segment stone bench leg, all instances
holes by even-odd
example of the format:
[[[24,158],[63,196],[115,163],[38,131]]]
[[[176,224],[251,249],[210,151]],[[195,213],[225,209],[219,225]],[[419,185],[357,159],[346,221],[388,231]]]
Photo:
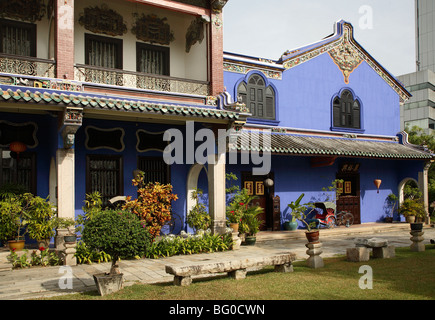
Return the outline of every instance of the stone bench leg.
[[[229,272],[228,271],[228,276],[236,280],[244,279],[246,278],[247,270],[245,269],[238,269],[240,270],[236,270]]]
[[[389,246],[385,247],[373,248],[373,258],[378,258],[383,259],[394,258],[395,256],[395,247],[393,246]]]
[[[189,286],[192,282],[192,278],[189,276],[184,277],[182,276],[174,276],[174,285],[179,286]]]
[[[357,247],[353,248],[347,248],[346,254],[347,256],[347,260],[351,262],[358,262],[369,261],[370,257],[370,252],[368,248],[364,247]]]
[[[292,272],[294,271],[293,266],[291,263],[287,263],[289,264],[279,265],[275,265],[275,272],[279,272],[284,273]]]

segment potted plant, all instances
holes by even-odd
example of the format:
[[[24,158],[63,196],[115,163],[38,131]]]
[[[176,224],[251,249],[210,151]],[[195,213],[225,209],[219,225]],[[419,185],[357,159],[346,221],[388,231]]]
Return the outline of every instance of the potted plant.
[[[24,249],[25,242],[24,237],[25,232],[26,234],[26,227],[27,221],[23,210],[22,203],[22,196],[13,194],[2,194],[0,202],[0,213],[1,217],[0,220],[0,236],[3,241],[7,241],[9,246],[10,250],[19,251]]]
[[[247,245],[254,245],[256,242],[256,235],[259,231],[263,221],[259,220],[258,216],[264,209],[259,206],[252,206],[247,208],[242,217],[242,230],[246,232],[245,243]]]
[[[226,217],[228,221],[230,228],[232,228],[234,232],[239,232],[244,233],[240,228],[242,221],[243,216],[250,203],[256,197],[248,195],[248,190],[244,188],[236,193],[234,197],[226,209]]]
[[[67,229],[68,231],[64,236],[64,242],[67,243],[72,243],[76,242],[77,238],[76,234],[71,227],[75,226],[76,222],[74,219],[68,218],[57,218],[56,221],[56,227],[58,228]]]
[[[398,197],[394,194],[392,193],[388,195],[387,200],[388,203],[391,208],[391,209],[388,213],[387,217],[385,218],[385,222],[388,223],[392,223],[393,221],[394,212],[396,208],[398,200]]]
[[[202,230],[206,230],[210,227],[211,223],[211,218],[206,209],[206,206],[202,203],[200,203],[199,199],[203,194],[202,190],[196,188],[192,193],[191,198],[196,201],[195,206],[189,212],[187,216],[187,223],[190,227],[195,229],[197,231]]]
[[[54,235],[57,222],[56,212],[54,210],[54,206],[46,199],[27,193],[22,196],[22,206],[26,216],[27,222],[27,233],[31,239],[37,240],[38,244],[38,247],[48,248],[50,240]]]
[[[424,218],[426,214],[426,213],[423,202],[419,199],[407,199],[400,205],[399,209],[399,213],[403,215],[409,223],[414,223],[416,218]]]
[[[105,210],[94,214],[92,218],[86,221],[83,230],[82,241],[92,250],[103,251],[112,257],[112,265],[109,273],[103,273],[94,275],[94,281],[101,296],[117,291],[122,288],[123,275],[119,270],[117,263],[120,258],[125,259],[144,256],[147,249],[150,245],[151,241],[151,237],[145,221],[140,219],[134,214],[128,211],[114,210]]]
[[[303,198],[305,194],[303,192],[298,198],[296,201],[292,201],[288,206],[292,209],[292,217],[294,217],[300,221],[305,225],[307,229],[306,234],[307,240],[310,242],[317,242],[319,238],[319,229],[313,230],[312,229],[313,224],[309,221],[306,221],[307,217],[311,212],[310,210],[307,214],[309,204],[301,204],[302,198]]]
[[[301,216],[306,209],[306,207],[300,203],[302,199],[304,196],[304,194],[301,194],[297,200],[288,204],[288,206],[291,210],[291,214],[292,218],[290,222],[288,220],[286,223],[288,222],[288,230],[296,230],[297,226],[297,221],[298,217],[302,217]]]

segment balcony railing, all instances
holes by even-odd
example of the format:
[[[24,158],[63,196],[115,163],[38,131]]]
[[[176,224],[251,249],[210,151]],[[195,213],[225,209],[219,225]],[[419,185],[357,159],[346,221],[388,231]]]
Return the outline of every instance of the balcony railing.
[[[26,57],[16,56],[12,55],[0,54],[0,71],[6,73],[21,75],[54,78],[56,65],[54,60],[42,59],[31,57]]]
[[[143,89],[156,91],[196,95],[207,96],[209,95],[209,83],[204,81],[200,81],[148,74],[122,70],[101,68],[87,65],[75,65],[75,80],[77,81],[119,86],[128,88]]]

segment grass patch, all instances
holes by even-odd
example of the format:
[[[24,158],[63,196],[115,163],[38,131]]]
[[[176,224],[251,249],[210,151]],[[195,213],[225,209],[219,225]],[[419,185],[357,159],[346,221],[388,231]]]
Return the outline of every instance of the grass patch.
[[[225,277],[217,277],[201,279],[194,279],[192,285],[188,287],[174,287],[171,282],[167,284],[149,285],[135,284],[109,296],[100,297],[96,291],[78,294],[59,296],[53,299],[82,300],[228,300],[395,300],[435,300],[435,251],[432,245],[428,245],[426,251],[418,253],[411,252],[409,248],[396,248],[396,257],[392,259],[375,259],[362,263],[347,262],[344,256],[325,259],[325,267],[320,269],[312,269],[307,267],[304,261],[294,262],[294,273],[274,273],[272,266],[256,272],[249,272],[246,279],[238,281]],[[359,288],[359,281],[363,274],[358,273],[361,265],[369,265],[373,271],[373,289],[363,290]]]

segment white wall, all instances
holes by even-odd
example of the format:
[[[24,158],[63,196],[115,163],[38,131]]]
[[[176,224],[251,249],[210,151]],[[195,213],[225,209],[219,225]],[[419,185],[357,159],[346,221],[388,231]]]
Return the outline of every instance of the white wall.
[[[123,40],[123,70],[136,71],[136,42],[141,41],[130,31],[134,23],[132,14],[136,12],[140,15],[144,13],[145,15],[154,14],[161,18],[167,18],[167,22],[170,26],[175,39],[169,46],[170,50],[170,76],[181,78],[207,81],[207,42],[205,38],[201,44],[197,43],[191,48],[190,53],[186,53],[185,48],[185,38],[188,27],[195,17],[193,16],[165,10],[151,6],[126,1],[104,0],[75,0],[75,46],[74,51],[76,64],[85,64],[85,59],[84,50],[85,42],[84,33],[93,33],[86,29],[77,22],[85,7],[91,7],[100,6],[104,3],[111,9],[122,15],[127,26],[127,33],[122,36],[115,37]]]

